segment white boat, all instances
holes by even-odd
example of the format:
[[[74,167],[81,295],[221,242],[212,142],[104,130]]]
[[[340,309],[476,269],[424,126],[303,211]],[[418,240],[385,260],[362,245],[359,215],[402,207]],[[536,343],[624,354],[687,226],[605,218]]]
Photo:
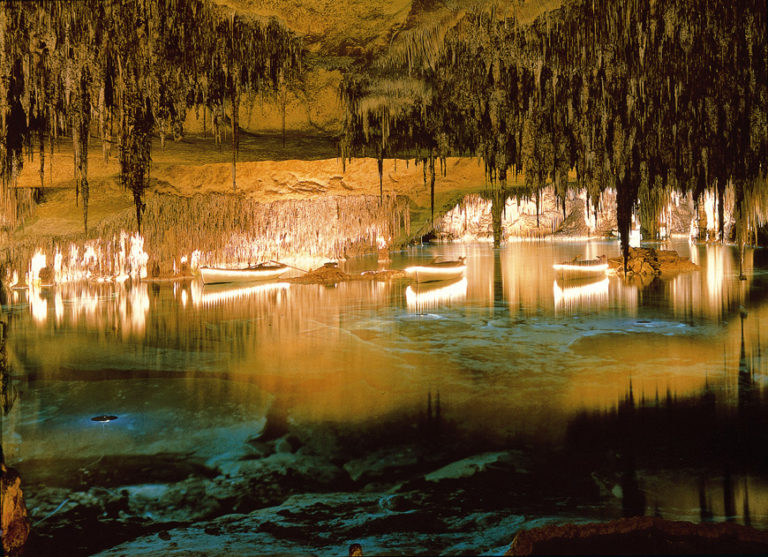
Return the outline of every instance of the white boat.
[[[405,270],[406,275],[412,278],[419,283],[435,281],[448,281],[457,279],[464,276],[466,269],[466,265],[463,257],[456,260],[442,260],[436,259],[431,262],[419,265],[408,267]]]
[[[578,259],[578,257],[573,260],[552,265],[559,278],[565,279],[586,278],[598,278],[604,276],[608,268],[608,264],[604,255],[595,259],[585,260]]]
[[[207,285],[212,284],[242,282],[251,282],[271,280],[275,279],[287,272],[288,268],[285,264],[269,262],[245,268],[233,269],[227,268],[205,267],[201,267],[200,271],[203,283]]]

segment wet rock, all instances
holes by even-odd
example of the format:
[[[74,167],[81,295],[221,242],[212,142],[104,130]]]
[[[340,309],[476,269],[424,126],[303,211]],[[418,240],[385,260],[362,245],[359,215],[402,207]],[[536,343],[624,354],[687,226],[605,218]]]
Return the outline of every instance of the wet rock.
[[[699,266],[693,263],[687,258],[679,256],[675,250],[657,250],[653,248],[630,248],[627,266],[626,278],[636,277],[641,278],[651,278],[698,270]],[[624,262],[622,257],[608,259],[609,268],[620,277],[625,277],[624,268]]]
[[[294,449],[291,443],[286,437],[276,440],[274,445],[275,453],[280,454],[285,454],[294,452]]]
[[[121,511],[128,516],[149,519],[156,523],[179,522],[194,520],[201,520],[213,516],[222,511],[217,482],[191,477],[183,481],[170,484],[151,484],[128,486],[123,490],[125,494],[123,500],[116,502],[126,507]]]
[[[384,281],[405,278],[407,273],[403,270],[382,269],[384,270],[372,271],[365,271],[358,277],[364,280],[371,280]]]
[[[260,490],[264,487],[269,486],[275,490],[268,490],[266,497],[267,501],[272,501],[304,489],[311,490],[326,490],[331,486],[335,486],[347,479],[343,470],[324,458],[316,456],[286,452],[277,452],[265,458],[222,462],[219,466],[222,476],[233,479],[246,478],[251,488]]]
[[[0,463],[0,525],[2,529],[2,544],[5,555],[16,555],[20,553],[29,535],[30,526],[21,486],[21,478],[15,469],[6,467],[4,463]]]
[[[451,479],[467,478],[484,471],[491,466],[507,456],[507,452],[489,452],[466,458],[449,464],[426,475],[425,479],[431,482],[438,482],[442,480]]]
[[[515,537],[506,555],[579,554],[643,554],[647,555],[662,554],[764,554],[768,551],[768,533],[732,523],[715,523],[695,524],[687,522],[670,521],[653,517],[634,517],[604,523],[553,525],[521,531]]]
[[[291,279],[291,282],[302,284],[333,284],[345,281],[350,280],[351,276],[343,272],[336,266],[332,266],[324,265],[324,266],[306,273],[302,276]]]
[[[393,473],[415,466],[419,461],[419,456],[412,447],[398,447],[394,449],[385,449],[378,451],[374,451],[361,458],[348,461],[343,466],[353,481],[369,481],[387,476],[391,477]]]

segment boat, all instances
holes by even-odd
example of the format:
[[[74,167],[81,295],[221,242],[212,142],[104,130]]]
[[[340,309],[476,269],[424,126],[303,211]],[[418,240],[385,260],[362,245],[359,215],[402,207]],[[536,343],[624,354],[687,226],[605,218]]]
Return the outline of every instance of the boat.
[[[553,267],[559,278],[566,279],[591,278],[589,277],[598,278],[604,276],[608,268],[608,264],[604,255],[594,259],[584,260],[578,256],[570,261],[554,264]]]
[[[456,260],[447,260],[436,258],[428,263],[407,267],[405,270],[406,275],[412,278],[418,283],[437,281],[448,281],[457,279],[465,275],[466,265],[464,256]]]
[[[233,268],[201,267],[200,270],[202,280],[205,285],[212,284],[244,282],[251,282],[271,280],[275,279],[282,275],[288,271],[288,266],[280,263],[272,262],[268,262],[243,268]]]

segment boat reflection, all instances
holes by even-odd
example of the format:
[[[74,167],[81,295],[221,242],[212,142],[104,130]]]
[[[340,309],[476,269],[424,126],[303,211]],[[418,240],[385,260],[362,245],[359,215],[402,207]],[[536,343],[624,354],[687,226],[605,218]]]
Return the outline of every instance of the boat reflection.
[[[609,302],[609,278],[605,277],[601,279],[556,279],[553,283],[553,289],[555,313],[563,312],[568,313],[586,310],[596,310],[606,308]]]
[[[412,312],[419,313],[445,305],[464,301],[466,298],[468,281],[465,276],[457,280],[415,284],[408,286],[405,293],[408,310]]]
[[[290,284],[285,282],[275,282],[263,283],[202,285],[194,280],[190,285],[190,291],[193,307],[210,307],[229,302],[241,301],[246,299],[271,298],[276,295],[279,302],[280,297],[288,291]],[[182,296],[187,292],[183,289]]]

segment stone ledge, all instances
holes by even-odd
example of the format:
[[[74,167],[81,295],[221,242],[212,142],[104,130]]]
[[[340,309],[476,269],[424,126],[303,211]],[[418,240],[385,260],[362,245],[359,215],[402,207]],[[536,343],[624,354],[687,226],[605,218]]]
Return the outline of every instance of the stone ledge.
[[[510,556],[537,555],[586,555],[609,554],[617,555],[638,554],[648,555],[669,554],[683,555],[692,554],[768,554],[768,532],[732,523],[707,523],[697,524],[679,521],[671,521],[653,517],[635,517],[615,520],[607,523],[571,524],[556,526],[546,526],[518,532],[506,554]]]

